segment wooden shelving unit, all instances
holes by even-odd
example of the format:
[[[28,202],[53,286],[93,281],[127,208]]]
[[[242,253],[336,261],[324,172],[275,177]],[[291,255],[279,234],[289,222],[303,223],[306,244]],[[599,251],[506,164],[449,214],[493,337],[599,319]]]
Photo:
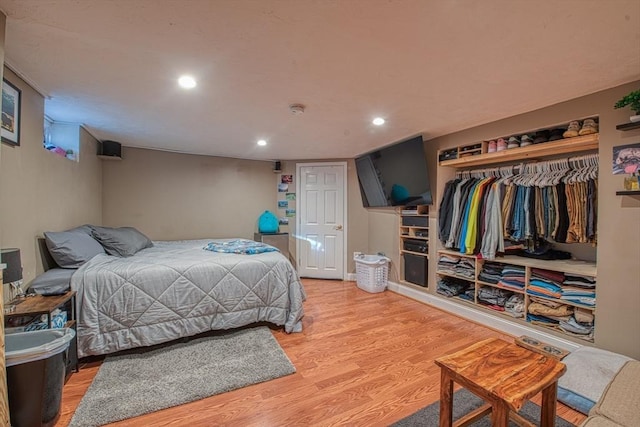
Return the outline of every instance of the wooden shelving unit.
[[[475,307],[508,318],[513,321],[533,327],[541,328],[547,331],[552,331],[562,337],[578,341],[594,342],[592,336],[581,337],[574,334],[570,335],[564,333],[559,328],[535,325],[524,318],[517,318],[499,311],[493,310],[483,305],[478,298],[479,289],[485,286],[503,289],[512,293],[524,295],[525,304],[525,316],[530,302],[530,296],[527,292],[532,274],[532,269],[539,269],[591,277],[595,279],[597,275],[597,268],[595,263],[575,260],[555,260],[551,261],[511,256],[500,257],[493,260],[484,260],[473,255],[462,254],[456,251],[448,250],[438,250],[438,256],[445,255],[450,257],[471,259],[475,266],[475,278],[471,279],[456,274],[440,271],[435,271],[438,276],[452,277],[468,282],[474,289],[474,301],[464,300],[456,296],[450,298],[457,302],[462,301]],[[525,285],[522,290],[518,290],[496,284],[486,283],[477,278],[485,262],[501,264],[505,266],[516,265],[525,268]],[[588,310],[595,314],[595,307],[566,300],[544,296],[536,297],[569,306]]]
[[[399,226],[400,246],[399,250],[401,259],[400,266],[400,282],[423,290],[427,288],[428,270],[429,222],[429,206],[425,205],[418,205],[414,212],[406,210],[400,211],[400,228]],[[421,266],[425,267],[423,271]]]
[[[599,139],[599,133],[587,135],[531,145],[529,146],[505,150],[498,152],[481,154],[449,160],[440,161],[439,165],[445,167],[467,167],[485,165],[523,160],[529,160],[556,155],[589,151],[598,149]]]
[[[505,265],[523,266],[525,270],[525,287],[521,290],[495,284],[486,283],[478,279],[482,267],[486,261],[473,255],[464,254],[451,250],[444,249],[437,251],[439,260],[441,255],[446,255],[458,258],[465,258],[471,260],[474,266],[474,278],[469,278],[437,268],[436,274],[437,278],[446,277],[452,277],[467,282],[473,291],[473,300],[469,300],[456,296],[449,298],[457,303],[462,303],[493,314],[497,317],[503,317],[531,327],[543,329],[564,338],[579,342],[593,342],[593,334],[584,337],[566,333],[556,327],[541,326],[533,323],[524,318],[517,318],[484,306],[478,299],[478,293],[481,287],[499,288],[524,297],[525,315],[531,302],[529,293],[527,293],[533,268],[586,276],[596,278],[597,272],[595,263],[572,260],[564,260],[550,261],[514,256],[508,256],[500,257],[489,261]],[[490,153],[477,154],[440,161],[438,166],[457,168],[461,169],[486,165],[496,165],[512,162],[541,159],[573,153],[590,152],[598,150],[599,142],[599,133],[564,139]],[[556,298],[548,298],[542,297],[562,304],[587,310],[595,315],[596,309],[590,306]],[[452,156],[456,151],[465,146],[461,146],[438,151],[439,159]],[[640,192],[618,192],[617,194],[631,193],[640,195]]]

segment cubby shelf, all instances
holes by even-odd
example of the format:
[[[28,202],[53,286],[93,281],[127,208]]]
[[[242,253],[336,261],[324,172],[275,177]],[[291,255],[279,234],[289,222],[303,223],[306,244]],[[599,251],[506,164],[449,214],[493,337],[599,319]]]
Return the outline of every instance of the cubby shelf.
[[[463,258],[474,262],[475,278],[469,278],[437,270],[435,275],[460,279],[469,283],[475,292],[475,301],[464,300],[458,297],[451,297],[454,302],[462,301],[472,306],[501,316],[505,316],[518,323],[534,327],[542,325],[528,321],[525,317],[516,318],[507,313],[497,311],[483,305],[478,296],[479,289],[485,286],[503,289],[512,293],[523,295],[525,302],[525,314],[533,296],[527,292],[532,275],[534,269],[540,269],[568,274],[573,274],[591,277],[595,279],[597,275],[597,268],[594,262],[571,260],[542,260],[509,255],[490,260],[485,260],[474,255],[462,254],[455,250],[437,250],[438,258],[442,255],[447,255],[448,257]],[[477,278],[483,267],[485,262],[507,265],[517,265],[525,268],[525,284],[522,290],[485,282]],[[534,295],[538,298],[569,306],[580,308],[595,313],[596,307],[553,297]],[[545,330],[553,331],[559,336],[573,340],[573,338],[593,342],[593,336],[583,337],[577,335],[565,333],[557,327],[551,328],[544,326]]]
[[[439,165],[445,167],[467,167],[492,164],[522,160],[529,160],[541,157],[594,150],[598,150],[599,138],[599,133],[592,134],[537,144],[519,148],[509,149],[497,152],[488,153],[448,160],[441,161]]]

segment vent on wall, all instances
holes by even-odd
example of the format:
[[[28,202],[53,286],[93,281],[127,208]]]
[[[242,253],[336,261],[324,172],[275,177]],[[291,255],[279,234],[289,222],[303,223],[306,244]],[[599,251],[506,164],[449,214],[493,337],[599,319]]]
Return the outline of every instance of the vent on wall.
[[[98,149],[98,157],[104,160],[121,160],[121,145],[119,142],[108,140],[104,140],[106,141],[99,142]]]

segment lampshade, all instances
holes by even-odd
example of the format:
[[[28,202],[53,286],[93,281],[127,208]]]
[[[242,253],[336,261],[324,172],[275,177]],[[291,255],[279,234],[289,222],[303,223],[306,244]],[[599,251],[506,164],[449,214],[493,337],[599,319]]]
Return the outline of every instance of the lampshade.
[[[10,283],[22,280],[22,269],[20,253],[20,249],[13,248],[0,249],[0,262],[6,264],[6,268],[3,272],[3,283]]]

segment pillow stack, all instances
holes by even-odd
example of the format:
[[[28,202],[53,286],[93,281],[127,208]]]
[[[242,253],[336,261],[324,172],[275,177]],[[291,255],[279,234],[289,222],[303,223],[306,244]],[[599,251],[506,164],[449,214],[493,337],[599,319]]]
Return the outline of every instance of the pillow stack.
[[[45,232],[44,234],[47,247],[53,259],[59,267],[73,269],[78,268],[83,264],[98,254],[104,254],[105,250],[91,235],[91,226],[85,225],[73,229],[61,232]]]
[[[133,227],[126,227],[116,228],[92,226],[92,235],[103,247],[107,254],[116,256],[125,257],[131,256],[143,249],[153,246],[152,241],[145,235]]]
[[[73,229],[61,232],[44,232],[46,244],[52,257],[59,267],[63,268],[76,269],[95,256],[106,252],[107,254],[122,257],[128,257],[145,248],[153,246],[152,240],[133,227],[126,227],[116,228],[85,225]]]

